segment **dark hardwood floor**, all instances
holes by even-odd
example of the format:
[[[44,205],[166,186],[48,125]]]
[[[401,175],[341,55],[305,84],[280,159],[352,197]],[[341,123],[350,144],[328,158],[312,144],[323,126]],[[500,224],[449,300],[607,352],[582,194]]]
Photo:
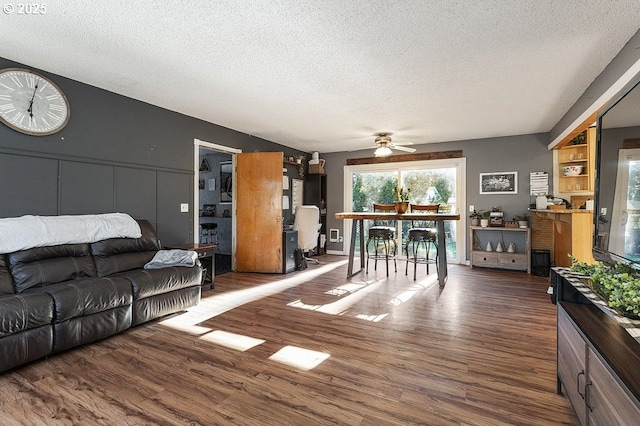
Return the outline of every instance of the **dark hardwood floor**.
[[[451,264],[447,285],[437,286],[434,267],[428,277],[421,267],[416,282],[404,274],[404,261],[398,264],[399,272],[386,278],[384,268],[346,280],[346,258],[325,255],[319,265],[310,264],[307,270],[287,275],[228,273],[216,277],[215,290],[204,290],[201,304],[185,313],[134,328],[119,335],[36,362],[0,376],[0,423],[4,425],[383,425],[536,425],[579,424],[567,399],[556,394],[556,311],[546,292],[548,279],[519,272],[492,271]]]

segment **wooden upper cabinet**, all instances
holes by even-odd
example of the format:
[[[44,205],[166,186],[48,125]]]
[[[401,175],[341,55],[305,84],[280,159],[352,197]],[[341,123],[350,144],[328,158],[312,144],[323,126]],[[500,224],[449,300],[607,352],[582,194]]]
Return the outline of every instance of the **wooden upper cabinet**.
[[[582,141],[576,142],[569,141],[563,144],[558,148],[554,150],[554,173],[555,195],[559,196],[566,199],[570,199],[572,195],[592,195],[594,191],[595,175],[595,169],[596,127],[590,127],[583,132],[584,138]],[[580,173],[576,175],[570,174],[565,174],[564,169],[566,167],[572,168],[581,167]]]

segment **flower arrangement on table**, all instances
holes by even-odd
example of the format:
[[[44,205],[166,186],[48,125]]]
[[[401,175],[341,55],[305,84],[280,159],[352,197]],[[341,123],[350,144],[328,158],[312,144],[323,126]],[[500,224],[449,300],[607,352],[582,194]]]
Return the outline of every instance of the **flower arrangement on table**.
[[[396,189],[396,202],[395,204],[397,213],[404,214],[408,210],[410,194],[410,189],[405,190],[402,186]]]
[[[409,202],[410,196],[410,189],[404,189],[404,187],[398,187],[400,188],[396,188],[396,201],[399,202]]]

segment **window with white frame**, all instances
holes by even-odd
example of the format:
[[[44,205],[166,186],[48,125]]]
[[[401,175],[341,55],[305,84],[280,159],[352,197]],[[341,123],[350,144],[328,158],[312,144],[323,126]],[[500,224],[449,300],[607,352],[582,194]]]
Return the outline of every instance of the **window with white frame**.
[[[371,211],[373,203],[389,204],[395,202],[395,189],[401,187],[410,191],[410,202],[417,204],[432,204],[437,203],[441,205],[441,212],[464,212],[466,208],[465,198],[466,166],[466,158],[457,158],[453,159],[344,166],[345,195],[344,204],[345,211]],[[465,215],[461,215],[461,221],[445,221],[448,262],[463,263],[465,252]],[[400,248],[403,243],[403,236],[410,224],[402,221],[398,221],[397,242]],[[349,241],[351,229],[346,223],[343,230],[345,241]],[[359,244],[355,244],[358,251]]]

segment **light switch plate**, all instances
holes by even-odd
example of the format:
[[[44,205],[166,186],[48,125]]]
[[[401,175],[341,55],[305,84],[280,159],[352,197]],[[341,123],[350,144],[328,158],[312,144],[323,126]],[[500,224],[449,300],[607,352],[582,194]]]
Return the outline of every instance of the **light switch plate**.
[[[187,203],[181,203],[180,207],[180,211],[184,213],[185,212],[189,212],[189,204]]]

